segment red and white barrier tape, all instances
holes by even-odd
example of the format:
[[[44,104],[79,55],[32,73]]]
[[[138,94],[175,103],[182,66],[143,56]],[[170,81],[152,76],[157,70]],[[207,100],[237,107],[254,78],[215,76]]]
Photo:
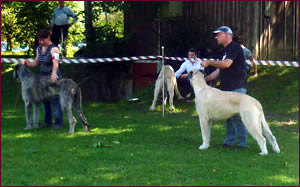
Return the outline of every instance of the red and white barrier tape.
[[[138,61],[145,60],[145,61],[142,62],[146,62],[146,60],[149,60],[159,59],[163,58],[162,56],[136,56],[132,57],[128,57],[102,58],[65,58],[60,61],[60,63],[70,64],[73,63],[77,64],[82,63],[97,63],[112,62],[133,61]],[[254,60],[254,62],[258,65],[280,66],[286,66],[299,67],[299,63],[296,61],[274,61],[266,60],[268,61],[262,60]],[[1,58],[1,63],[19,63],[25,60],[24,58]],[[165,58],[163,59],[170,60],[183,61],[188,60],[188,58],[176,57],[164,57]],[[209,59],[203,58],[197,58],[200,62]],[[247,64],[251,64],[250,60],[246,60]],[[32,63],[33,59],[27,59]],[[209,60],[213,60],[215,59],[211,59]]]
[[[254,61],[257,65],[261,65],[278,66],[288,66],[299,67],[299,63],[296,61],[275,61],[267,60],[269,61],[261,60],[254,60]],[[167,60],[175,60],[182,61],[189,60],[188,58],[174,57],[163,57]],[[196,58],[201,61],[210,60],[216,60],[214,59],[200,58]],[[246,60],[246,64],[247,63],[251,65],[251,61],[250,60]],[[162,56],[157,56],[158,58],[162,58]]]

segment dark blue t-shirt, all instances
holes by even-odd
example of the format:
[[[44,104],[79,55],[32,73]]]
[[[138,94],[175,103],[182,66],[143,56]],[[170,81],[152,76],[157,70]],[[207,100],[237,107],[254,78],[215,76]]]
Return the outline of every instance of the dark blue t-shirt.
[[[246,64],[242,48],[239,44],[233,41],[228,45],[228,46],[224,48],[224,55],[222,60],[229,59],[233,61],[232,65],[228,68],[220,69],[221,90],[227,91],[231,91],[240,88],[247,88],[247,71]]]

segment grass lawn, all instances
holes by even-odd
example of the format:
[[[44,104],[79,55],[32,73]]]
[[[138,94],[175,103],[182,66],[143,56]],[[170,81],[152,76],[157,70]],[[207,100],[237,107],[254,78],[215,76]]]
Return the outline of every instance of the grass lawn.
[[[272,131],[277,140],[281,150],[280,154],[274,153],[268,143],[269,154],[265,156],[259,156],[260,149],[253,138],[249,136],[248,141],[249,148],[245,150],[233,149],[225,149],[221,147],[225,137],[224,121],[218,121],[214,123],[211,135],[211,147],[201,152],[198,148],[202,142],[201,133],[194,103],[175,100],[176,111],[172,112],[167,111],[162,119],[161,106],[157,106],[155,112],[149,112],[153,93],[153,87],[148,88],[136,94],[142,101],[137,103],[129,103],[125,100],[117,103],[83,102],[83,109],[89,123],[96,127],[90,132],[82,132],[81,124],[78,123],[74,135],[67,135],[69,128],[65,113],[64,118],[63,130],[39,129],[25,131],[25,117],[24,106],[20,92],[20,84],[12,79],[12,64],[1,64],[1,185],[6,186],[47,186],[51,185],[68,186],[94,186],[109,185],[120,186],[149,185],[153,186],[164,185],[181,186],[185,185],[210,186],[225,185],[229,186],[242,185],[271,186],[299,186],[299,89],[298,68],[274,67],[263,68],[259,66],[259,78],[255,79],[249,78],[249,94],[260,100],[264,108],[265,114]],[[40,123],[44,120],[41,106]],[[64,72],[72,65],[63,65]]]

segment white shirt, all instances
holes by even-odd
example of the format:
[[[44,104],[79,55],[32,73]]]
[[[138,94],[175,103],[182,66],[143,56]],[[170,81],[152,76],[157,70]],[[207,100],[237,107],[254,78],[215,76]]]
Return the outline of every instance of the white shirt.
[[[175,75],[178,79],[181,76],[184,71],[187,71],[188,74],[191,70],[195,69],[204,70],[204,68],[202,65],[201,67],[200,60],[198,59],[199,60],[193,63],[189,60],[186,60],[175,73]]]

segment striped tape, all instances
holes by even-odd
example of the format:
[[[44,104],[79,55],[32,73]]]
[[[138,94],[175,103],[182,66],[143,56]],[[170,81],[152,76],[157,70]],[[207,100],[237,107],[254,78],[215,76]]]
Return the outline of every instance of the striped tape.
[[[69,64],[91,63],[95,63],[114,62],[132,61],[136,61],[149,62],[150,59],[151,60],[159,59],[164,58],[161,56],[134,56],[132,57],[124,57],[104,58],[67,58],[61,59],[60,63]],[[299,63],[296,61],[276,61],[266,60],[268,61],[262,60],[254,60],[254,61],[257,65],[278,66],[284,66],[299,67]],[[25,61],[25,59],[21,58],[1,58],[1,63],[19,63]],[[183,61],[188,60],[188,58],[180,57],[163,57],[165,58],[163,59],[170,60]],[[198,62],[199,61],[209,60],[205,58],[204,58],[198,58]],[[250,60],[246,60],[247,64],[251,64]],[[31,62],[33,62],[33,59],[27,59]],[[155,64],[158,61],[154,61]],[[210,60],[214,60],[215,59],[208,59]]]

